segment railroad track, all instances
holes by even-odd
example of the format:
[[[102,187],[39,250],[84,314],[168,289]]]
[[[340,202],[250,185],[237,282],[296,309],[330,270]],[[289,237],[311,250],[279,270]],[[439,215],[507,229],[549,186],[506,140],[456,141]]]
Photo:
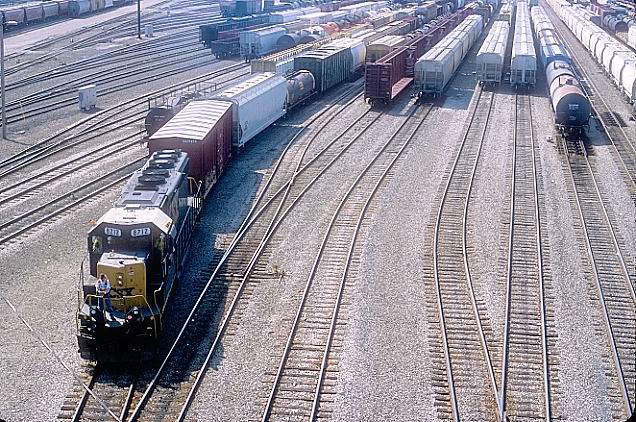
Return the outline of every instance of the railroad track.
[[[213,321],[208,320],[216,312],[212,311],[219,306],[224,306],[223,299],[226,295],[235,294],[237,299],[240,297],[240,293],[236,285],[232,285],[231,277],[240,278],[241,274],[223,273],[229,269],[241,269],[245,268],[255,249],[260,243],[263,233],[247,233],[249,228],[252,223],[248,223],[249,217],[244,223],[242,227],[226,253],[224,257],[218,257],[218,265],[214,267],[211,276],[206,280],[207,284],[201,287],[200,291],[208,290],[208,294],[206,299],[209,303],[202,303],[201,298],[192,300],[195,310],[199,304],[206,309],[200,313],[208,317],[204,317],[197,314],[194,320],[198,321],[197,329],[204,332],[217,324]],[[186,352],[181,353],[176,357],[177,362],[172,362],[170,372],[171,376],[179,377],[188,372],[181,367],[185,365],[193,365],[192,357],[195,352],[191,346],[186,346]],[[171,396],[171,392],[164,388],[166,384],[162,383],[160,389],[164,390],[162,398],[157,399],[158,405],[161,409],[162,404],[168,403],[174,407],[180,403],[173,403],[172,399],[166,399],[165,395]],[[141,391],[137,391],[137,394],[132,395],[132,403],[138,406],[140,402],[145,402],[151,394]],[[334,104],[320,114],[325,114],[334,108],[340,111],[347,103],[338,105]],[[192,380],[190,380],[182,386],[183,390],[187,391],[188,387],[192,387],[194,391],[197,387],[193,387]],[[139,385],[151,385],[147,389],[156,387],[151,384],[148,379],[144,379]],[[205,338],[205,336],[197,336],[197,340],[188,344],[194,345],[199,343],[201,338]],[[193,321],[192,314],[186,318],[183,318],[184,321]],[[152,414],[154,409],[150,408],[147,413]],[[337,115],[336,111],[331,118],[335,119]],[[359,90],[360,86],[356,85],[355,90]],[[161,396],[161,393],[157,393],[156,396]],[[348,92],[344,95],[349,95],[352,93]],[[178,335],[177,340],[183,336]],[[243,292],[244,296],[249,293]],[[320,115],[314,117],[316,120]],[[187,307],[186,312],[191,308]],[[224,261],[229,261],[229,265]],[[217,283],[212,283],[213,279]],[[287,148],[291,146],[290,142]],[[216,260],[213,264],[217,264]],[[186,298],[185,302],[189,302]],[[230,255],[234,252],[233,256]]]
[[[501,406],[499,420],[504,422],[507,416],[513,420],[552,420],[551,393],[548,341],[548,320],[546,310],[546,294],[544,285],[542,239],[539,206],[538,181],[530,99],[528,95],[516,94],[515,99],[515,122],[513,162],[507,270],[507,294],[503,346],[502,375],[500,391]]]
[[[272,383],[270,392],[261,418],[262,422],[274,420],[314,420],[318,418],[329,418],[331,411],[328,404],[321,401],[322,396],[332,396],[336,393],[333,382],[337,377],[338,351],[341,347],[337,339],[343,337],[344,323],[339,314],[343,298],[350,294],[349,273],[356,270],[353,257],[359,255],[357,242],[362,224],[371,201],[388,174],[409,145],[431,110],[433,105],[413,109],[411,114],[389,138],[351,185],[334,212],[306,282],[305,288],[284,349],[280,358],[280,364]]]
[[[286,188],[277,190],[273,198],[257,211],[258,218],[249,216],[209,281],[187,320],[194,322],[185,326],[168,353],[157,373],[147,384],[146,390],[139,399],[131,416],[131,421],[151,419],[167,411],[165,404],[176,392],[163,387],[180,381],[179,397],[187,396],[185,402],[179,401],[170,404],[170,413],[179,414],[178,420],[182,420],[203,378],[210,361],[218,352],[218,348],[231,326],[239,321],[255,286],[259,281],[271,279],[278,276],[270,272],[266,264],[273,237],[278,225],[283,221],[303,196],[342,155],[383,113],[369,111],[362,114],[354,125],[350,125],[338,138],[340,145],[331,145],[322,151],[327,156],[335,150],[339,150],[334,157],[316,170],[308,171],[309,165],[292,174]],[[218,306],[222,310],[219,314],[220,319],[209,320]],[[183,374],[198,374],[184,381]],[[194,350],[190,345],[200,345],[199,350]],[[179,355],[173,354],[179,348]]]
[[[439,342],[433,341],[438,346],[434,353],[434,360],[438,366],[435,370],[436,407],[440,418],[458,420],[497,420],[500,410],[495,370],[486,339],[486,329],[479,314],[478,304],[474,293],[467,259],[466,222],[469,197],[495,95],[478,86],[473,103],[470,120],[443,192],[435,224],[432,256],[436,303],[438,308],[437,320],[440,326]]]
[[[629,136],[624,127],[626,122],[621,122],[620,116],[613,111],[613,107],[609,102],[607,93],[610,89],[616,98],[622,100],[623,95],[618,91],[600,66],[591,56],[587,50],[556,15],[550,7],[544,7],[551,18],[568,49],[573,52],[572,59],[576,66],[576,72],[579,74],[582,86],[591,103],[594,114],[606,135],[615,148],[619,169],[631,187],[632,198],[636,199],[636,142],[634,136]],[[594,73],[589,69],[595,69]]]
[[[100,111],[70,126],[48,138],[34,144],[20,152],[0,161],[0,176],[5,177],[14,172],[36,163],[44,159],[49,159],[53,153],[82,144],[86,140],[77,138],[81,136],[103,134],[110,133],[115,130],[142,122],[147,112],[147,103],[150,98],[160,95],[165,95],[177,89],[182,89],[204,83],[216,83],[220,85],[234,81],[248,74],[247,65],[241,63],[225,67],[182,82],[177,85],[147,93],[143,95]]]
[[[73,392],[67,395],[63,406],[57,417],[59,421],[79,422],[89,420],[119,420],[124,421],[128,414],[133,393],[136,389],[140,368],[126,368],[107,366],[103,364],[98,364],[87,373],[82,380],[84,386],[76,382]]]
[[[616,413],[627,418],[633,413],[636,394],[636,345],[633,340],[636,330],[636,291],[617,237],[610,220],[585,146],[582,140],[560,140],[566,144],[568,168],[572,183],[572,191],[576,210],[580,219],[586,254],[589,260],[593,286],[596,295],[592,298],[599,301],[609,348],[609,365],[614,368],[615,384],[612,389],[613,398],[612,402],[616,407]]]

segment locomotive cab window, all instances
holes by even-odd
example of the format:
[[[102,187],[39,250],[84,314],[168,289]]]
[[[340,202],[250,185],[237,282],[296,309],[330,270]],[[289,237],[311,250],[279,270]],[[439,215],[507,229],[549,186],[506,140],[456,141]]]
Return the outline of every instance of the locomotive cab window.
[[[102,245],[103,241],[101,236],[94,235],[91,239],[92,251],[92,253],[99,254],[103,253],[102,252]]]

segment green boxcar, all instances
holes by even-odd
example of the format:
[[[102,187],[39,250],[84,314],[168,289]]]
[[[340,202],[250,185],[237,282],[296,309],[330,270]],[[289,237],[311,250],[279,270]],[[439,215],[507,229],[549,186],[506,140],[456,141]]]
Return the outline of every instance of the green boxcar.
[[[294,58],[294,70],[308,70],[313,74],[316,82],[316,88],[317,92],[321,93],[342,82],[348,79],[352,73],[353,59],[349,48],[333,46],[327,46],[319,49],[310,51],[298,56]]]

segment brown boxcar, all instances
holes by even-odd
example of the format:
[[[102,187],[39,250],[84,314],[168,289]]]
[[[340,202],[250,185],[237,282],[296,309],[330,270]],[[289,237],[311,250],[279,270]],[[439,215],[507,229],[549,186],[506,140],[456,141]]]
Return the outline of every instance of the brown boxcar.
[[[438,42],[471,12],[469,8],[464,8],[431,27],[425,34],[414,37],[403,46],[396,49],[373,63],[367,63],[365,70],[365,99],[374,104],[389,103],[413,82],[415,61]]]
[[[232,102],[213,100],[203,101],[193,101],[188,104],[160,129],[149,138],[148,146],[150,153],[163,149],[179,149],[188,153],[190,159],[189,170],[189,176],[203,184],[202,188],[203,196],[206,196],[223,171],[231,155],[232,135]]]

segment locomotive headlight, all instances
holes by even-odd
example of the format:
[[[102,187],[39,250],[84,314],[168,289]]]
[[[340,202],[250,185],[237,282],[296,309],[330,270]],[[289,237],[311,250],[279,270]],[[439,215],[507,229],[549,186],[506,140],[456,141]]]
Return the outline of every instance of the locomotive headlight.
[[[117,274],[117,282],[118,286],[123,286],[124,282],[123,281],[123,275],[121,274]]]

